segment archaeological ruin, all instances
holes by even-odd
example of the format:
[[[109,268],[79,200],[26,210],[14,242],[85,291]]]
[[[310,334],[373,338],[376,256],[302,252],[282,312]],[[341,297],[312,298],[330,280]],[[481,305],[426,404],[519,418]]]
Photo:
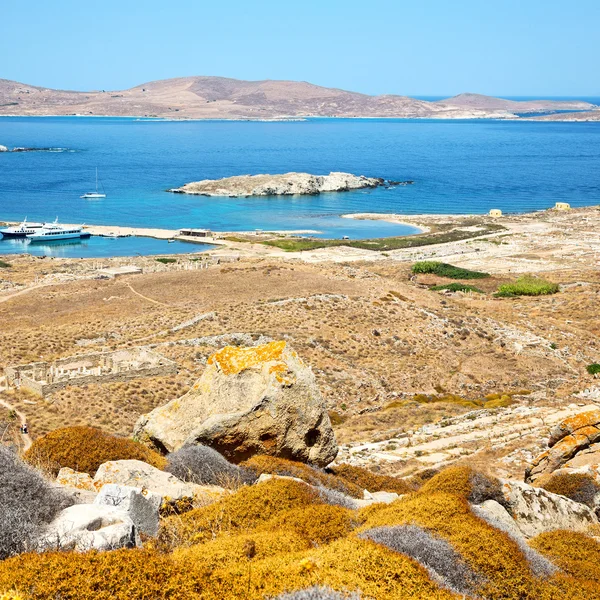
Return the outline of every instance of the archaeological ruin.
[[[78,355],[58,360],[52,363],[38,362],[25,365],[11,366],[5,368],[6,381],[9,386],[26,389],[42,396],[47,396],[68,386],[80,386],[93,383],[104,383],[127,380],[144,377],[171,375],[177,373],[177,366],[175,362],[146,348],[139,347],[128,349]]]

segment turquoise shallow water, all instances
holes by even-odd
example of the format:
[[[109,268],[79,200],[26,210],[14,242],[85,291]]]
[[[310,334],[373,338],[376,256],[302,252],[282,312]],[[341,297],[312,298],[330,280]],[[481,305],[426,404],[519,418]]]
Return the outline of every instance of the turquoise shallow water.
[[[207,244],[188,243],[177,241],[169,243],[165,240],[141,237],[113,238],[95,237],[79,240],[67,240],[42,243],[38,242],[32,243],[27,240],[17,239],[0,240],[0,254],[30,254],[36,256],[42,256],[68,258],[95,258],[119,256],[154,255],[159,255],[202,252],[215,247]]]
[[[548,208],[561,200],[576,206],[600,204],[600,124],[484,121],[445,121],[374,119],[314,119],[298,122],[177,122],[85,117],[15,118],[0,118],[0,145],[66,148],[71,151],[0,154],[0,219],[50,220],[58,216],[62,222],[172,228],[207,227],[216,230],[286,229],[314,229],[329,237],[379,237],[412,233],[411,229],[387,223],[340,219],[341,214],[360,212],[397,213],[484,213],[494,206],[510,213]],[[165,189],[195,180],[243,174],[303,171],[321,174],[334,170],[416,182],[413,186],[294,197],[242,198],[209,198],[166,193]],[[93,188],[96,165],[107,199],[83,200],[78,197]]]

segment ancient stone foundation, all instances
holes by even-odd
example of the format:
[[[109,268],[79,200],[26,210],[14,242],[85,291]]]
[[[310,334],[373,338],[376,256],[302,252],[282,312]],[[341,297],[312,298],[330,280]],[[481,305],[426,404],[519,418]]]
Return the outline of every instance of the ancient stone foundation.
[[[79,355],[59,360],[53,363],[41,362],[32,363],[27,365],[11,366],[5,369],[6,380],[9,386],[26,389],[42,396],[49,395],[68,386],[81,386],[86,384],[125,381],[136,378],[169,375],[178,373],[176,363],[146,348],[133,348],[124,350]]]

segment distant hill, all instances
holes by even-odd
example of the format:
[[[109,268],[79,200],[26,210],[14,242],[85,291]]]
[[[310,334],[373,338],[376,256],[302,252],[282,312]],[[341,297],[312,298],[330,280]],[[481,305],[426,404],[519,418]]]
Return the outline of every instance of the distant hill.
[[[247,81],[217,77],[198,76],[154,81],[121,91],[96,91],[84,92],[50,89],[0,79],[0,115],[75,115],[148,116],[177,118],[224,119],[270,119],[311,116],[360,117],[439,118],[512,118],[514,112],[545,110],[583,110],[593,108],[591,104],[553,101],[517,102],[472,94],[464,94],[439,102],[429,102],[404,96],[392,95],[373,96],[332,88],[322,87],[305,82],[285,81]]]
[[[576,101],[539,100],[521,101],[517,101],[471,93],[464,93],[438,102],[442,104],[472,109],[483,110],[503,110],[522,113],[527,112],[547,111],[554,110],[590,110],[595,106],[587,102]]]

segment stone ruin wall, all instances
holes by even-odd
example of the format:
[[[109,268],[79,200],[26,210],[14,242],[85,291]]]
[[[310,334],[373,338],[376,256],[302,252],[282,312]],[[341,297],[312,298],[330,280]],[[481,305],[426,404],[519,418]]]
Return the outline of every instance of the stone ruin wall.
[[[20,387],[42,396],[47,396],[69,386],[80,386],[99,383],[124,382],[133,379],[177,374],[177,364],[173,361],[146,349],[138,349],[137,354],[134,349],[109,352],[80,355],[58,360],[53,363],[40,362],[17,366],[7,367],[5,372],[8,385],[16,385],[17,379]],[[117,358],[117,362],[128,360],[132,362],[145,356],[149,356],[155,362],[146,367],[120,371],[95,374],[88,374],[67,378],[52,382],[36,379],[34,375],[42,373],[46,374],[51,366],[55,367],[88,361],[92,361],[99,364],[104,360]],[[159,360],[163,364],[156,364]]]

